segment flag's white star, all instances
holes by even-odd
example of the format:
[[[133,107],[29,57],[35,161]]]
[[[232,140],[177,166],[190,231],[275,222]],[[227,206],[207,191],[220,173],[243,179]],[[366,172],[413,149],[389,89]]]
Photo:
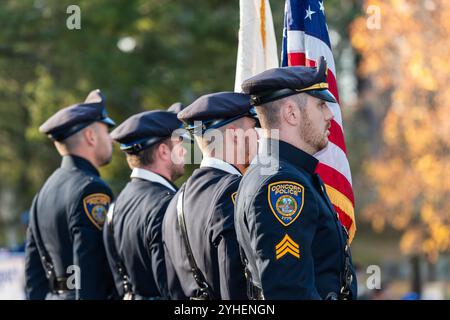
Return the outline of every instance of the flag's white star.
[[[323,15],[324,13],[324,6],[323,1],[319,1],[319,8],[320,6],[319,10],[322,11]]]
[[[311,10],[310,5],[306,11],[306,15],[304,19],[310,18],[308,19],[312,20],[312,14],[316,13],[316,12]]]

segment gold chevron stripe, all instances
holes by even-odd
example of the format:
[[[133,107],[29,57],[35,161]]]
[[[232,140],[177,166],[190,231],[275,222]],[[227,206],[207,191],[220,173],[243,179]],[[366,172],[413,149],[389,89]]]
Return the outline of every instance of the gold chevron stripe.
[[[290,243],[286,242],[281,248],[276,250],[276,254],[278,254],[287,248],[288,248],[297,253],[300,253],[299,250],[292,246]]]
[[[299,253],[297,253],[293,251],[292,251],[290,247],[287,248],[280,253],[276,255],[276,259],[278,260],[288,253],[299,259],[300,257]]]
[[[283,238],[275,247],[276,260],[278,260],[287,254],[290,254],[299,259],[300,257],[299,245],[287,234],[283,237]]]
[[[299,245],[293,240],[292,239],[287,233],[284,238],[277,244],[275,248],[276,250],[282,246],[285,242],[289,242],[291,245],[297,249],[299,249]]]

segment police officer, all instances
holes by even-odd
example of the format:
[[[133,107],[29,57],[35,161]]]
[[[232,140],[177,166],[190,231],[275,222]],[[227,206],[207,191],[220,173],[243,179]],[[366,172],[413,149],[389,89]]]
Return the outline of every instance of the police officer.
[[[176,135],[172,138],[174,131],[182,126],[175,112],[157,110],[144,112],[134,115],[126,120],[111,133],[112,138],[120,144],[120,148],[125,152],[128,164],[132,170],[131,180],[120,193],[108,214],[108,224],[104,231],[104,237],[108,255],[108,259],[115,278],[116,287],[121,297],[125,299],[146,300],[164,299],[168,298],[164,252],[162,244],[161,227],[163,217],[168,204],[178,189],[173,182],[184,174],[184,156],[186,151],[183,147],[181,137]]]
[[[246,286],[234,226],[234,198],[243,173],[248,164],[252,151],[251,144],[256,142],[255,117],[248,95],[229,92],[221,92],[202,96],[178,114],[178,118],[186,124],[188,130],[193,132],[203,156],[200,166],[180,189],[169,205],[163,223],[163,235],[170,296],[174,299],[246,299]],[[238,135],[246,131],[248,139],[238,139]]]
[[[62,157],[62,164],[47,180],[34,199],[30,211],[30,225],[27,232],[26,259],[26,291],[28,299],[105,299],[110,297],[114,291],[112,277],[108,267],[101,232],[113,194],[108,186],[100,177],[98,168],[109,163],[112,156],[112,142],[108,132],[109,128],[116,124],[106,114],[104,98],[99,90],[94,90],[88,96],[85,102],[64,108],[52,116],[38,129],[52,139],[57,150]]]
[[[356,299],[356,285],[346,230],[342,226],[328,197],[322,180],[315,172],[318,161],[313,155],[327,146],[330,125],[333,115],[325,102],[337,102],[329,90],[326,80],[327,68],[325,60],[321,56],[315,68],[301,67],[276,68],[265,71],[245,81],[242,85],[243,91],[250,95],[260,120],[264,138],[260,142],[260,153],[243,178],[237,196],[235,223],[238,240],[243,250],[249,282],[251,299]]]

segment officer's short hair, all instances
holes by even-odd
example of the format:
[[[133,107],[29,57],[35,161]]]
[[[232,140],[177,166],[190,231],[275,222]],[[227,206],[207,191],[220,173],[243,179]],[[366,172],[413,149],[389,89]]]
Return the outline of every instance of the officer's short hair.
[[[71,153],[79,144],[81,140],[82,133],[84,132],[84,129],[76,133],[61,141],[57,141],[55,140],[54,142],[58,151],[61,155],[65,155]]]
[[[302,94],[293,95],[277,100],[266,103],[256,107],[256,110],[262,127],[269,129],[274,129],[279,127],[280,123],[280,110],[281,106],[289,100],[294,100],[299,108],[302,109],[302,107],[306,106],[307,102],[307,97],[305,93],[300,93]]]
[[[155,152],[161,144],[166,144],[172,151],[173,145],[171,138],[167,138],[156,143],[148,148],[145,149],[136,154],[126,154],[127,161],[130,166],[134,168],[152,165],[155,161]]]
[[[56,141],[55,139],[55,143],[59,151],[65,154],[68,153],[72,152],[75,148],[77,148],[81,140],[84,131],[88,128],[90,128],[98,133],[98,127],[94,125],[98,122],[95,122],[68,137],[61,141]]]
[[[68,150],[72,150],[77,147],[80,142],[81,138],[83,134],[84,130],[82,130],[78,132],[62,141],[61,143],[65,145]]]

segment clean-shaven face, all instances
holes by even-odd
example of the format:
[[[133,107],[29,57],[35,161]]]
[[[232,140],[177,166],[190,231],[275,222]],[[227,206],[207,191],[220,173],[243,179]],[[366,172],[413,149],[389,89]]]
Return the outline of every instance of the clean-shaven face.
[[[107,125],[100,122],[94,124],[95,128],[94,129],[97,136],[97,144],[95,148],[96,153],[96,157],[100,166],[104,166],[111,162],[112,156],[113,147],[113,143],[112,139],[109,134],[109,129]]]

